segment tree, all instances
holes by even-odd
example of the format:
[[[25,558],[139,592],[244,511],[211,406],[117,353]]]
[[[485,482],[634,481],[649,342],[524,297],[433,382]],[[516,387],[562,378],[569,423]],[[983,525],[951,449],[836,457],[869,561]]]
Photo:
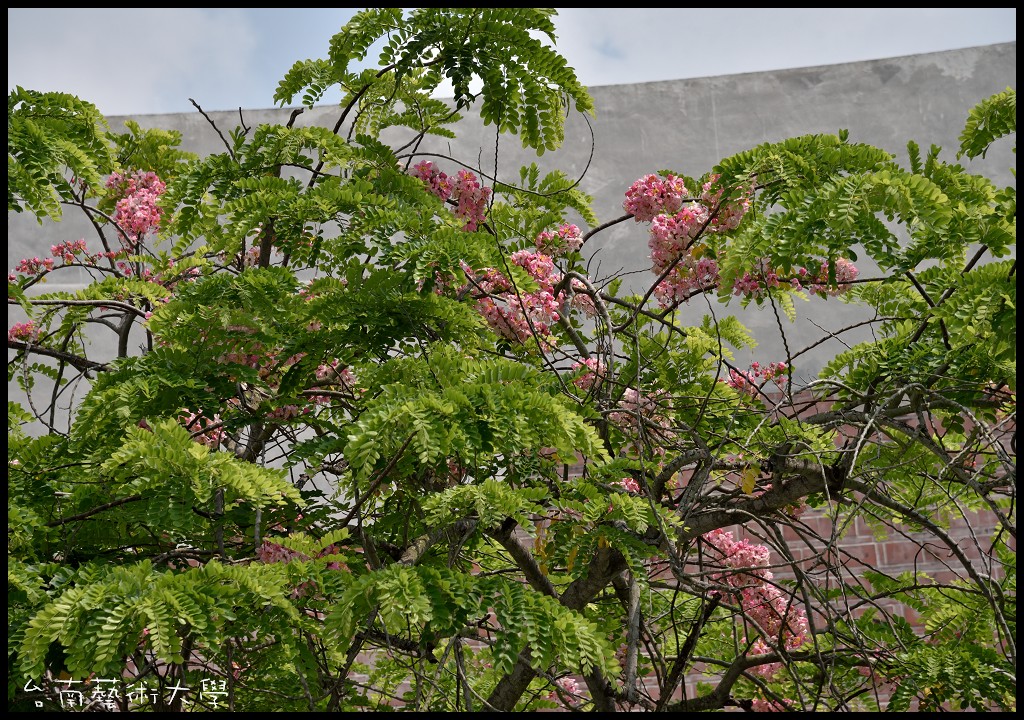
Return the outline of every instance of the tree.
[[[17,89],[9,94],[9,210],[57,220],[70,206],[90,216],[96,237],[53,247],[51,257],[26,259],[9,274],[8,300],[29,316],[9,329],[9,379],[23,384],[29,407],[9,402],[9,707],[82,703],[156,709],[312,710],[714,709],[1015,709],[1015,194],[909,143],[910,166],[841,132],[765,144],[725,159],[699,177],[656,168],[625,190],[623,208],[601,223],[574,177],[524,166],[516,183],[496,182],[457,159],[421,156],[426,135],[452,136],[467,111],[540,153],[558,149],[567,113],[592,111],[590,96],[557,51],[549,9],[374,9],[362,11],[332,39],[328,59],[297,62],[281,82],[274,101],[312,106],[334,85],[345,93],[334,128],[265,125],[223,132],[224,152],[200,159],[180,150],[180,136],[133,125],[116,134],[91,104],[69,95]],[[837,356],[813,383],[794,388],[790,356],[739,367],[732,352],[754,342],[736,318],[698,309],[706,296],[794,317],[799,297],[869,306],[875,338]],[[945,576],[889,575],[844,550],[843,532],[856,519],[951,558]],[[619,278],[590,276],[583,253],[620,221],[648,233],[653,270],[644,292],[626,293]],[[969,110],[958,156],[975,157],[1015,129],[1015,91],[1009,88]],[[68,267],[86,268],[96,280],[79,293],[40,293],[36,284]],[[947,530],[976,512],[996,519],[995,534],[960,544]],[[65,428],[54,410],[65,390],[86,386]],[[115,333],[117,358],[97,359],[93,331]],[[383,40],[380,70],[349,69]],[[430,96],[445,78],[455,90],[452,103]],[[695,671],[707,681],[694,696],[683,683]],[[879,269],[869,278],[856,269],[861,254]]]

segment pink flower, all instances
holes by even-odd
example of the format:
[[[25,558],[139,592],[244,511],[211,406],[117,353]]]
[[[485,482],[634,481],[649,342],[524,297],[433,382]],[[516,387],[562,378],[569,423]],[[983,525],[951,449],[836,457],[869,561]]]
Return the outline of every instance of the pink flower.
[[[465,219],[464,229],[468,231],[475,231],[479,225],[485,221],[486,204],[491,194],[491,189],[481,186],[477,178],[473,173],[463,169],[459,171],[452,194],[457,202],[455,213],[457,217]]]
[[[636,494],[640,493],[641,489],[637,481],[631,477],[625,477],[613,484],[618,485],[628,492]]]
[[[805,611],[771,582],[773,576],[768,568],[770,555],[768,547],[753,544],[746,540],[736,541],[730,532],[720,529],[704,534],[703,539],[722,556],[723,571],[712,578],[732,588],[731,593],[742,609],[744,616],[754,623],[764,635],[755,642],[751,649],[754,654],[766,654],[772,652],[772,647],[766,640],[782,643],[789,650],[796,649],[805,643],[809,629]],[[778,670],[780,664],[766,664],[753,671],[768,677]]]
[[[570,283],[572,293],[570,301],[570,306],[581,311],[588,317],[595,317],[598,311],[594,300],[588,292],[587,286],[578,279],[573,278]]]
[[[745,273],[743,277],[735,279],[733,286],[733,292],[735,296],[745,295],[749,297],[758,298],[764,296],[769,288],[777,288],[780,283],[777,273],[769,264],[768,259],[761,259],[752,271]]]
[[[59,245],[51,245],[51,255],[55,258],[61,259],[66,264],[74,263],[78,254],[86,253],[86,241],[83,239],[75,241],[68,241]]]
[[[550,326],[559,321],[566,302],[564,292],[554,293],[554,286],[562,279],[549,255],[521,249],[510,256],[511,262],[521,267],[536,280],[539,288],[533,292],[516,291],[511,281],[494,268],[486,268],[471,285],[486,294],[477,297],[477,310],[497,333],[512,341],[526,343],[531,337],[540,341],[541,350],[546,350],[552,338]]]
[[[735,229],[749,209],[751,202],[752,187],[740,188],[741,192],[739,199],[735,198],[721,205],[711,222],[710,229],[715,232],[720,232]],[[702,187],[701,202],[711,210],[718,204],[723,193],[723,188],[716,183],[720,177],[716,174],[711,176],[708,181]]]
[[[464,230],[475,231],[479,225],[485,221],[486,206],[492,192],[490,188],[482,187],[476,175],[465,169],[459,170],[454,181],[447,175],[439,170],[432,162],[424,160],[414,166],[411,174],[425,183],[429,191],[445,202],[450,198],[456,203],[455,216],[465,220]]]
[[[583,243],[581,229],[574,224],[562,224],[556,232],[544,231],[535,238],[535,244],[538,250],[551,256],[561,256],[569,252],[579,251]]]
[[[605,378],[605,368],[601,362],[593,358],[588,358],[579,363],[573,364],[572,369],[575,372],[581,370],[586,370],[581,375],[573,380],[573,384],[582,390],[588,391],[593,387],[599,378]]]
[[[699,234],[708,217],[707,209],[700,205],[694,205],[682,209],[674,214],[660,214],[653,218],[650,230],[649,244],[654,272],[660,273],[690,249],[693,241]]]
[[[571,694],[577,694],[579,691],[578,683],[575,679],[567,676],[567,677],[560,678],[555,682],[564,692]]]
[[[154,172],[136,170],[128,174],[112,173],[105,184],[116,201],[113,219],[124,233],[121,242],[131,249],[141,241],[143,236],[158,229],[164,213],[156,203],[167,187]]]
[[[52,270],[55,265],[54,258],[47,258],[41,259],[37,257],[22,259],[15,268],[14,272],[29,276],[32,276]],[[8,276],[10,280],[14,280],[14,273]]]
[[[9,341],[14,340],[28,342],[35,342],[39,336],[39,331],[32,321],[21,323],[15,323],[9,330],[8,337]]]
[[[259,561],[266,564],[277,563],[287,563],[293,560],[306,561],[311,559],[303,553],[289,549],[279,544],[265,539],[256,554]],[[302,597],[317,587],[314,581],[307,581],[299,584],[292,590],[291,597],[297,599]],[[337,545],[332,544],[322,550],[317,555],[317,559],[338,554],[340,551]],[[336,570],[350,570],[345,563],[334,560],[326,564],[327,569]],[[295,520],[301,519],[301,514]]]
[[[219,415],[214,415],[213,419],[206,418],[200,413],[194,413],[186,409],[179,417],[179,422],[192,433],[202,430],[195,438],[196,442],[205,445],[211,449],[218,449],[225,436],[225,432],[221,424]]]
[[[756,712],[785,712],[790,710],[789,706],[786,703],[773,700],[769,700],[758,698],[752,699],[752,710]]]
[[[575,702],[573,698],[579,696],[579,686],[577,681],[573,677],[566,676],[555,680],[555,684],[562,693],[571,696],[566,701],[570,703]],[[555,700],[559,699],[559,694],[556,690],[549,693],[549,699]]]
[[[837,296],[846,292],[852,287],[851,283],[858,277],[859,272],[852,262],[844,258],[840,258],[835,261],[835,284],[830,284],[828,280],[828,261],[822,261],[817,276],[810,280],[808,286],[809,291],[823,297],[830,296]]]
[[[707,257],[696,259],[688,253],[655,288],[655,295],[658,299],[661,307],[666,308],[687,300],[695,294],[716,289],[719,284],[719,271],[717,263],[714,259]]]
[[[659,404],[663,399],[663,393],[658,393],[646,396],[636,389],[626,388],[619,403],[620,412],[609,413],[609,420],[623,428],[635,428],[644,419],[655,421],[661,424],[665,424],[664,420],[659,416]]]
[[[653,220],[655,216],[661,213],[676,213],[682,206],[682,198],[689,193],[682,179],[671,174],[663,177],[655,174],[648,174],[634,182],[625,194],[626,198],[623,204],[624,211],[633,214],[636,222],[647,222]]]
[[[301,408],[297,405],[289,404],[272,409],[266,416],[269,419],[286,421],[299,415],[310,411],[310,407],[305,407]]]
[[[443,201],[445,201],[451,196],[452,190],[452,184],[448,176],[442,172],[430,161],[424,160],[414,166],[412,175],[418,178],[428,185],[428,190]]]
[[[788,383],[788,365],[784,362],[773,362],[763,367],[756,361],[751,364],[749,372],[730,369],[728,378],[724,381],[736,391],[741,393],[756,396],[760,388],[768,381],[772,381],[781,389]]]

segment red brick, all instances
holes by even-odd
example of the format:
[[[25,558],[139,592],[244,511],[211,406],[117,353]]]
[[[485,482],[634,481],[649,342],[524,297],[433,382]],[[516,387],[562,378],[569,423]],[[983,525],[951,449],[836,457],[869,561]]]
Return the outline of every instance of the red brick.
[[[844,558],[844,562],[855,567],[866,565],[873,568],[877,568],[879,563],[879,556],[877,544],[873,542],[868,543],[850,544],[843,544],[842,549],[845,553]]]

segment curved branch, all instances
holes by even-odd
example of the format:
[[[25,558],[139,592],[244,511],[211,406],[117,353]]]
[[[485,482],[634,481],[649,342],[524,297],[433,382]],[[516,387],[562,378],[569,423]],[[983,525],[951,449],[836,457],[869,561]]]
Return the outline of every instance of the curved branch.
[[[992,593],[992,588],[996,586],[992,579],[981,575],[963,551],[957,541],[952,538],[941,528],[927,517],[913,508],[897,502],[887,495],[857,480],[847,480],[850,488],[861,493],[875,503],[898,513],[927,529],[931,533],[942,541],[961,564],[992,607],[1008,647],[1011,662],[1015,663],[1015,636],[1006,624],[1001,606]]]
[[[129,503],[139,501],[143,499],[143,495],[135,495],[113,501],[76,515],[46,523],[46,527],[56,527],[73,522],[86,519],[90,517],[112,508]]]
[[[42,306],[76,306],[97,307],[102,309],[109,308],[114,308],[132,313],[139,317],[145,318],[146,311],[126,303],[114,300],[74,300],[68,299],[64,300],[28,299],[24,300],[31,305]],[[21,303],[17,300],[8,298],[8,305]]]
[[[584,607],[613,580],[615,576],[627,567],[626,559],[619,551],[609,547],[600,549],[590,562],[586,573],[572,582],[559,598],[559,602],[567,608],[579,611]],[[501,679],[487,700],[488,705],[499,711],[512,711],[536,674],[529,662],[529,658],[521,654],[512,671]]]
[[[55,350],[42,346],[8,339],[8,348],[51,357],[71,365],[81,372],[87,372],[91,370],[106,371],[110,367],[106,364],[93,361],[68,353]]]
[[[450,526],[438,528],[415,539],[403,551],[398,561],[402,565],[411,566],[416,564],[430,548],[448,534],[449,530],[454,529],[462,535],[466,535],[474,530],[478,522],[474,519],[466,519],[457,521]]]
[[[188,98],[189,102],[199,111],[219,136],[233,161],[237,162],[237,158],[233,149],[226,139],[223,134],[214,122],[193,98]]]
[[[514,532],[518,525],[512,518],[508,518],[498,530],[492,530],[487,533],[499,543],[509,554],[518,567],[522,570],[526,579],[535,590],[551,597],[558,597],[557,591],[549,579],[541,570],[530,553],[514,536]]]

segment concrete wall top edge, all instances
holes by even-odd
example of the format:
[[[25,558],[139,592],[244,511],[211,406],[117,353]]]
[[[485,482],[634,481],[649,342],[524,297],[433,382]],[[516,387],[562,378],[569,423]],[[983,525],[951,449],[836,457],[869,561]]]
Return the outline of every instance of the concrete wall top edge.
[[[732,80],[753,79],[768,75],[782,77],[788,74],[798,74],[810,72],[835,71],[846,67],[860,68],[873,64],[900,63],[910,60],[917,62],[930,62],[947,58],[954,53],[968,53],[990,50],[1015,54],[1016,41],[978,46],[970,46],[935,52],[886,57],[867,60],[779,69],[768,69],[743,73],[727,74],[631,83],[589,85],[588,90],[594,92],[632,87],[640,89],[653,89],[657,85],[674,86],[724,79]],[[139,113],[128,115],[109,115],[107,120],[135,119],[190,115],[194,113]],[[290,105],[282,107],[275,106],[255,108],[240,108],[249,112],[265,111],[274,112],[288,111],[302,106]],[[237,114],[239,108],[214,110],[204,107],[205,112],[218,115],[224,113]],[[333,105],[314,105],[314,109],[333,107]]]

